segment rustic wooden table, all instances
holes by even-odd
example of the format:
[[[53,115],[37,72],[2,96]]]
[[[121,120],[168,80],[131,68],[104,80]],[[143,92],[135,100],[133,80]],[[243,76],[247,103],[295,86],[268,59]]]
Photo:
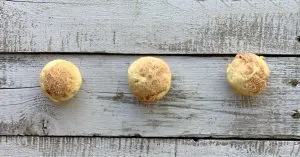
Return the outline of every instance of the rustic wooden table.
[[[293,114],[293,110],[300,109],[300,89],[297,85],[300,74],[300,43],[295,39],[300,33],[300,0],[82,0],[0,0],[0,9],[0,152],[0,156],[138,156],[178,157],[201,156],[259,157],[274,156],[289,157],[300,156],[300,116]],[[155,55],[164,59],[170,66],[173,73],[173,86],[166,98],[155,105],[140,105],[129,91],[127,81],[127,68],[132,61],[144,55]],[[226,66],[237,51],[249,51],[264,55],[272,71],[268,89],[260,96],[251,98],[238,96],[228,87],[225,77]],[[49,61],[57,58],[67,59],[75,63],[81,69],[84,80],[83,85],[76,98],[64,106],[54,106],[42,93],[39,86],[39,71]]]

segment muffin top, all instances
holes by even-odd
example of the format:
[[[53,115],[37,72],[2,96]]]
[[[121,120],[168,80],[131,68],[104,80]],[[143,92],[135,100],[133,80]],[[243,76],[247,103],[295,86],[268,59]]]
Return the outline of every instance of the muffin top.
[[[171,86],[171,72],[169,66],[162,59],[154,57],[141,57],[132,63],[128,69],[128,80],[129,86],[132,92],[137,98],[137,99],[143,103],[152,103],[160,99],[167,94]]]
[[[40,76],[40,83],[41,87],[46,95],[53,101],[57,103],[58,103],[69,100],[70,99],[76,94],[80,87],[82,82],[82,79],[81,74],[78,68],[74,64],[70,62],[65,60],[64,60],[59,59],[48,62],[42,70]]]
[[[228,65],[227,70],[227,80],[229,84],[238,94],[246,96],[254,96],[259,94],[266,87],[267,87],[268,78],[269,78],[270,71],[263,57],[260,57],[252,53],[238,53],[230,64]]]

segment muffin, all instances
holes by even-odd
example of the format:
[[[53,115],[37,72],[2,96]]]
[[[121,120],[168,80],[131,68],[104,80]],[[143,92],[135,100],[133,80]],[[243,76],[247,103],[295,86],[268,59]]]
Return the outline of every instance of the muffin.
[[[79,90],[82,83],[82,79],[81,74],[78,68],[74,64],[70,62],[65,60],[58,59],[56,60],[51,61],[45,65],[40,74],[40,85],[45,95],[49,97],[49,99],[58,104],[65,101],[70,100],[78,91]]]
[[[264,60],[264,58],[251,53],[238,53],[230,64],[228,65],[227,70],[227,80],[229,84],[235,92],[241,95],[246,96],[255,96],[259,94],[266,88],[270,73],[268,66]]]
[[[164,97],[168,92],[171,86],[171,72],[169,66],[162,59],[154,57],[141,57],[132,63],[128,69],[128,80],[129,86],[132,92],[137,98],[140,102],[147,104],[152,103]]]

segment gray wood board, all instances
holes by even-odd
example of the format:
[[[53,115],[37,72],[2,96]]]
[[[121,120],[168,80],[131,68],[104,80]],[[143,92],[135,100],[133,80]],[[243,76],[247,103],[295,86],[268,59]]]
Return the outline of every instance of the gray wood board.
[[[163,56],[162,58],[169,64],[173,74],[172,89],[163,100],[154,105],[140,105],[130,92],[127,81],[127,69],[130,63],[140,56],[99,55],[0,55],[0,135],[57,135],[110,136],[135,136],[176,137],[180,136],[203,137],[281,138],[300,138],[300,120],[292,117],[292,110],[300,108],[299,103],[300,99],[299,95],[300,89],[291,85],[289,81],[299,78],[299,70],[300,58],[294,57],[285,57],[281,58],[273,57],[266,58],[271,70],[269,87],[259,96],[251,98],[237,96],[226,83],[226,66],[232,59],[228,57],[197,57]],[[57,106],[51,103],[42,93],[39,86],[39,74],[43,66],[49,61],[58,58],[66,59],[75,63],[81,70],[84,81],[81,89],[76,97],[65,105]]]
[[[300,24],[300,0],[287,0],[283,1],[265,0],[187,0],[183,1],[175,0],[112,0],[108,1],[88,0],[83,1],[71,0],[39,0],[23,1],[12,0],[0,2],[0,52],[82,52],[95,53],[154,54],[232,54],[238,51],[249,51],[264,54],[299,54],[300,44],[294,39],[299,36]]]
[[[156,139],[134,138],[109,138],[87,137],[32,137],[28,136],[26,137],[0,137],[0,150],[1,156],[11,157],[20,156],[26,156],[30,157],[35,156],[45,156],[43,157],[58,156],[82,157],[89,156],[104,156],[111,157],[116,156],[129,157],[187,157],[197,157],[201,156],[218,157],[276,157],[296,157],[300,155],[300,141],[272,141],[248,140],[244,141],[236,140],[203,140],[195,141],[187,139]]]

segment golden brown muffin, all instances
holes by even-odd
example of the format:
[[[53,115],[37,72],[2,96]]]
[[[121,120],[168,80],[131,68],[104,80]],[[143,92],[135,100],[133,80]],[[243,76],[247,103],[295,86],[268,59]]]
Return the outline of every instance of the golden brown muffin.
[[[40,74],[40,85],[42,89],[46,96],[47,96],[53,101],[56,103],[60,103],[66,101],[70,99],[76,94],[80,87],[82,83],[82,79],[81,74],[78,68],[74,64],[70,62],[65,60],[64,60],[59,59],[48,62],[42,70]]]
[[[171,86],[171,72],[169,66],[162,59],[153,57],[142,57],[132,63],[128,69],[128,80],[129,86],[132,92],[137,98],[141,102],[146,104],[155,102],[155,101],[159,100],[167,94]]]
[[[270,72],[268,66],[264,60],[264,58],[251,53],[238,53],[234,59],[233,59],[232,63],[228,65],[227,70],[227,80],[229,84],[233,89],[236,92],[241,95],[248,96],[254,96],[259,94],[267,85],[268,80]]]

